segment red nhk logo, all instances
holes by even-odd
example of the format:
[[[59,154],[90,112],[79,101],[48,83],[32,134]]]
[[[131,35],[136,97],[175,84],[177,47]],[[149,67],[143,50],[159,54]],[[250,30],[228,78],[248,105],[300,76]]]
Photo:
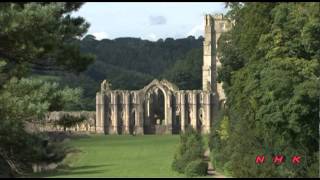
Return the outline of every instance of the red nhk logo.
[[[271,159],[273,164],[278,165],[280,165],[286,161],[286,157],[283,155],[273,155],[275,156],[271,156],[270,159]],[[258,155],[257,157],[256,155],[255,163],[258,164],[262,164],[266,162],[267,161],[267,157],[264,155]],[[301,162],[301,156],[297,155],[293,155],[295,156],[292,156],[290,160],[291,160],[291,163],[295,165],[299,165]]]

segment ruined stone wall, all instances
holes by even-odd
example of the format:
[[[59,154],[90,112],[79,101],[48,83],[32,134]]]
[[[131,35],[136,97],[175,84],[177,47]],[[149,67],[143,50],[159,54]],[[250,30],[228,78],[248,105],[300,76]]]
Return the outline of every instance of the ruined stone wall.
[[[53,131],[64,131],[64,127],[56,125],[57,120],[58,121],[66,114],[77,117],[80,117],[81,115],[85,117],[85,120],[81,123],[75,126],[70,128],[66,128],[66,131],[70,132],[80,132],[91,133],[95,133],[96,129],[95,124],[96,115],[95,111],[76,111],[72,112],[58,111],[53,111],[55,112],[51,112],[47,113],[45,118],[38,126],[40,131],[44,131],[48,132]]]
[[[166,80],[154,80],[142,89],[133,91],[123,90],[115,90],[111,89],[111,84],[105,79],[101,84],[101,89],[96,95],[96,132],[107,134],[133,134],[166,133],[170,134],[178,133],[185,130],[186,127],[190,125],[203,133],[209,133],[213,123],[213,120],[217,118],[219,107],[224,102],[225,98],[224,92],[222,87],[222,83],[217,83],[216,79],[217,75],[217,71],[221,64],[216,51],[218,39],[222,33],[227,31],[232,27],[232,23],[221,14],[212,16],[208,14],[205,17],[205,38],[203,44],[202,88],[202,90],[181,90],[175,85]],[[159,99],[161,93],[161,102]],[[161,121],[160,125],[157,121]]]

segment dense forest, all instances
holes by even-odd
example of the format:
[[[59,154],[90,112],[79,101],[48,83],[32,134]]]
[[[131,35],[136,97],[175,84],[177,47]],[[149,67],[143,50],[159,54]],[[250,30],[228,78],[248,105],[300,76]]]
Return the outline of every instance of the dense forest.
[[[81,100],[78,104],[66,107],[70,110],[95,110],[95,94],[100,88],[100,83],[106,78],[112,85],[112,89],[121,89],[128,90],[141,89],[155,78],[162,79],[164,78],[172,82],[177,84],[180,89],[196,89],[201,87],[202,46],[203,38],[201,37],[195,39],[192,35],[186,38],[178,39],[168,38],[164,40],[160,39],[154,42],[137,38],[118,38],[113,40],[105,39],[97,41],[93,35],[88,35],[78,42],[80,46],[80,51],[84,53],[89,53],[95,55],[95,62],[89,66],[86,71],[76,74],[63,71],[54,71],[34,70],[32,75],[43,79],[58,82],[62,86],[77,87],[81,88],[83,92]]]
[[[236,22],[231,31],[222,35],[219,44],[219,51],[222,67],[219,71],[219,80],[223,82],[227,98],[225,110],[221,112],[221,117],[214,124],[210,142],[214,166],[234,177],[319,177],[319,116],[320,76],[320,3],[229,3],[230,10],[226,15]],[[285,155],[285,163],[278,165],[272,163],[272,155]],[[255,164],[257,155],[266,155],[266,164]],[[297,165],[292,164],[291,159],[295,154],[301,156],[301,163]]]

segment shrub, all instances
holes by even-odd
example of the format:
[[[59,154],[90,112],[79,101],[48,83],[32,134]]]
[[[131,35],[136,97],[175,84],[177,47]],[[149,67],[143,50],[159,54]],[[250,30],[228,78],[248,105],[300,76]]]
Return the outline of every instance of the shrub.
[[[185,173],[187,176],[188,177],[201,176],[205,176],[207,173],[208,164],[201,159],[197,159],[197,160],[192,161],[188,164],[187,165],[185,169]]]
[[[312,162],[308,167],[307,170],[307,177],[319,177],[319,151],[315,153],[314,154],[312,157],[311,163]]]
[[[204,145],[203,143],[201,134],[196,131],[192,128],[188,127],[184,133],[180,134],[180,143],[176,152],[174,156],[174,159],[172,165],[172,169],[180,173],[185,173],[186,166],[191,162],[203,158],[204,150]]]
[[[184,173],[185,168],[188,162],[188,156],[181,156],[183,157],[179,157],[177,158],[176,156],[172,164],[172,169],[180,173]]]
[[[86,117],[83,115],[82,115],[79,117],[67,114],[64,114],[62,117],[62,118],[55,122],[55,125],[63,126],[65,132],[67,127],[68,128],[76,126],[76,125],[81,123],[85,121]]]

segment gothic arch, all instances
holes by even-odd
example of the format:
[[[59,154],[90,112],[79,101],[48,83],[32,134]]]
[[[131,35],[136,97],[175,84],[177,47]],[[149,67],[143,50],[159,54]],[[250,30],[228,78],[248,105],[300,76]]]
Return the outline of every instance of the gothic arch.
[[[141,90],[141,94],[143,105],[143,113],[145,117],[146,118],[142,118],[148,123],[152,123],[151,122],[160,126],[160,125],[164,125],[168,128],[167,129],[162,131],[172,131],[172,126],[173,126],[172,122],[175,117],[174,118],[175,112],[175,106],[172,106],[172,102],[174,97],[173,95],[176,90],[178,90],[177,86],[171,83],[166,80],[162,80],[160,81],[156,79],[149,84]],[[150,101],[155,99],[154,98],[155,93],[157,98],[162,94],[163,96],[164,97],[160,100],[158,99],[163,105],[160,105],[163,110],[163,118],[161,118],[156,120],[162,122],[162,119],[163,119],[163,123],[162,123],[152,122],[157,118],[154,118],[154,114],[150,114],[150,107],[151,109]],[[151,125],[149,124],[144,124],[144,127]]]

